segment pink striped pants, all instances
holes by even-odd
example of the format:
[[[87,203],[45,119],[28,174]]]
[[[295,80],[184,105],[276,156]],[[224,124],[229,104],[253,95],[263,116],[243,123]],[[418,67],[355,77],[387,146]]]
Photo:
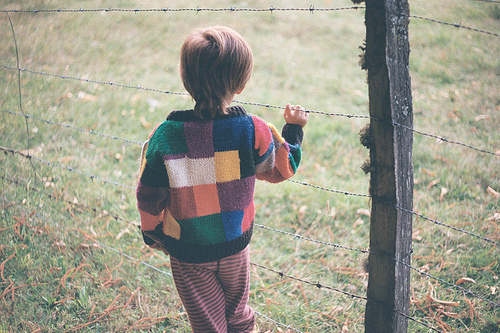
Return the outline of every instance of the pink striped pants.
[[[215,262],[196,264],[182,262],[172,257],[170,259],[172,272],[177,290],[184,306],[188,314],[193,332],[214,333],[239,332],[237,333],[251,332],[255,321],[253,309],[247,305],[249,297],[249,250],[248,245],[243,251]]]

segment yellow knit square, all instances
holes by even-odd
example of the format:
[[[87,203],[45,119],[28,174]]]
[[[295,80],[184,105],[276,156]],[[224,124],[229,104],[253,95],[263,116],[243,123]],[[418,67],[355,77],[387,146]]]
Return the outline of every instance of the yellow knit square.
[[[238,151],[234,150],[233,151],[229,151],[215,152],[215,156],[216,182],[227,182],[235,180],[240,179],[240,162],[239,155]]]

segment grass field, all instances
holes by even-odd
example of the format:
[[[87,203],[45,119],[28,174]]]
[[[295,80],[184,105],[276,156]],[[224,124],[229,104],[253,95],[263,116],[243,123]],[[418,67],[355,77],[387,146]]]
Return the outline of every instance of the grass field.
[[[120,11],[10,13],[19,53],[19,66],[34,72],[22,71],[18,82],[16,48],[7,14],[0,12],[0,146],[17,151],[0,155],[0,332],[190,332],[189,323],[170,276],[169,259],[145,246],[139,231],[134,191],[137,180],[140,144],[171,110],[193,108],[188,96],[164,92],[185,92],[178,76],[178,55],[183,39],[195,27],[224,24],[238,30],[253,48],[255,63],[253,76],[238,101],[275,106],[298,103],[312,110],[343,114],[368,115],[366,75],[358,65],[365,34],[364,9],[331,11],[235,11],[126,12]],[[274,185],[258,182],[255,199],[258,210],[255,222],[268,228],[256,227],[251,245],[251,261],[275,271],[252,265],[251,306],[258,311],[257,322],[261,332],[364,332],[364,300],[296,280],[329,286],[354,295],[365,296],[368,277],[364,270],[369,242],[369,198],[335,193],[289,182]],[[452,26],[413,17],[410,24],[411,64],[415,129],[493,152],[500,153],[500,5],[494,2],[463,0],[434,2],[415,0],[410,2],[411,14],[491,32],[495,35]],[[409,321],[409,332],[432,332],[429,326],[443,332],[500,332],[499,292],[500,252],[494,244],[415,215],[413,222],[413,267],[436,278],[430,278],[412,270],[410,316],[425,324]],[[414,211],[438,222],[500,242],[500,157],[416,133],[414,137]],[[369,120],[312,113],[305,132],[303,163],[295,180],[350,193],[368,194],[369,177],[360,168],[370,153],[359,142],[358,133]],[[351,1],[212,1],[34,1],[24,2],[0,0],[0,9],[199,8],[304,8],[351,7]],[[282,127],[281,109],[245,104],[246,110]],[[270,229],[275,229],[331,244],[341,244],[344,248],[322,244]]]

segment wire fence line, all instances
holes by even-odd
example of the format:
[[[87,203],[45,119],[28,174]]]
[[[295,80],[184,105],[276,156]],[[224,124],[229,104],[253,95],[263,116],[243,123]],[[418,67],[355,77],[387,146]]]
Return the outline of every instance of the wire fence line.
[[[33,14],[44,13],[106,13],[120,12],[129,13],[158,12],[162,13],[175,12],[193,12],[197,13],[204,12],[267,12],[271,13],[278,12],[308,12],[312,14],[315,12],[329,12],[351,10],[366,9],[366,6],[331,7],[317,7],[310,5],[309,7],[297,8],[276,7],[271,5],[270,7],[260,8],[246,8],[234,6],[223,8],[205,8],[201,7],[183,8],[172,8],[168,7],[164,8],[97,8],[85,9],[81,8],[77,9],[66,8],[48,9],[1,9],[0,12],[9,13],[29,13]],[[497,37],[500,37],[499,33],[484,30],[463,25],[459,23],[451,23],[440,20],[411,14],[407,17],[428,21],[439,24],[468,30]],[[401,13],[392,13],[401,16]],[[488,0],[491,2],[497,2],[493,0]],[[480,0],[483,1],[489,1],[487,0]]]
[[[115,182],[111,182],[90,174],[79,172],[78,170],[49,162],[43,160],[29,154],[25,155],[21,152],[17,152],[8,148],[5,150],[4,147],[0,147],[1,150],[7,151],[13,153],[18,153],[26,157],[31,161],[32,158],[36,159],[43,163],[53,166],[61,167],[71,171],[79,173],[83,175],[88,176],[92,179],[97,179],[113,185],[126,187],[128,186]],[[467,27],[457,24],[453,24],[418,16],[411,16],[419,19],[423,19],[437,23],[452,25],[457,28],[464,28],[475,31],[490,34],[496,36],[500,36],[497,34],[477,29]],[[324,286],[319,283],[315,283],[291,277],[281,272],[265,266],[254,264],[258,267],[264,268],[276,273],[281,277],[285,276],[299,281],[304,283],[313,285],[319,288],[324,288]],[[434,135],[429,135],[442,141],[461,145],[479,151],[495,155],[499,155],[499,154],[480,149],[441,137]],[[320,189],[343,194],[371,197],[368,195],[362,195],[340,191],[326,189],[322,187],[300,182],[295,182],[302,185],[311,186]],[[421,271],[410,265],[406,264],[412,269],[423,275],[437,279],[437,280],[450,286],[457,287],[452,284]],[[461,287],[457,288],[470,295],[478,297],[483,300],[488,302],[492,305],[498,307],[500,304],[492,302]],[[308,110],[309,112],[313,112],[330,115],[340,115],[350,118],[354,117],[365,118],[373,118],[369,116],[363,116],[336,114],[327,113],[325,112]],[[411,213],[429,220],[439,225],[451,227],[447,225],[435,220],[427,218],[420,214],[407,210],[403,210]],[[239,102],[243,104],[256,105],[275,108],[281,108],[275,106],[264,104]],[[426,326],[428,325],[395,310],[395,312],[421,324]],[[264,10],[251,10],[254,11],[268,11],[272,12],[277,9],[272,6],[270,9]],[[25,119],[29,118],[44,121],[41,117],[37,119],[31,116],[23,115]],[[366,299],[361,296],[346,293],[353,298],[361,298]],[[136,87],[121,85],[122,87],[141,89],[143,87]],[[424,135],[428,135],[428,134],[410,129],[416,133]],[[212,9],[201,9],[197,8],[197,12]],[[293,9],[280,9],[283,10],[304,10],[302,9]],[[308,8],[310,12],[313,13],[315,9]],[[451,228],[458,231],[463,231],[460,229],[452,227]],[[99,82],[90,80],[86,82],[101,83]],[[160,92],[162,91],[154,89],[145,89]],[[108,136],[109,138],[116,139],[121,139],[116,137]],[[103,136],[107,136],[97,133],[88,132],[92,134],[97,134]],[[115,252],[124,254],[120,251],[113,249]],[[492,241],[488,239],[479,237],[484,240],[489,241]],[[342,292],[333,287],[332,290]],[[347,9],[345,8],[334,9],[336,10]],[[296,236],[294,237],[306,239],[306,238]],[[493,244],[498,245],[498,242],[493,242]],[[184,93],[172,93],[175,94],[186,94]],[[429,326],[427,326],[431,329],[438,331]],[[129,11],[133,11],[137,12],[137,10],[127,10]],[[112,83],[107,83],[110,85],[116,85]],[[398,126],[403,126],[398,124],[392,124]],[[20,72],[19,64],[17,69]],[[131,143],[141,143],[129,141]],[[401,208],[395,205],[396,208],[401,209]],[[149,10],[140,10],[144,12]],[[237,11],[239,10],[234,10],[231,8],[232,11]],[[469,234],[477,236],[477,235],[470,233]],[[68,78],[66,77],[59,76],[63,78]],[[88,130],[78,129],[84,131]],[[219,11],[217,9],[213,11]],[[70,128],[70,126],[64,126]],[[77,129],[75,126],[73,129]],[[399,261],[393,258],[391,259]]]
[[[82,82],[113,86],[119,87],[153,92],[181,96],[189,96],[188,92],[175,92],[168,90],[131,85],[116,83],[108,81],[104,81],[88,79],[43,72],[22,68],[18,68],[6,65],[2,65],[4,69],[24,72],[36,75],[48,76],[57,78],[80,81]],[[437,139],[443,142],[461,146],[476,151],[496,156],[500,156],[500,152],[496,152],[473,146],[469,144],[449,139],[443,136],[424,132],[392,121],[392,125],[404,128],[420,135]],[[385,121],[381,119],[367,115],[336,113],[307,109],[306,112],[329,116],[335,116],[348,118],[367,119],[378,121]],[[263,107],[282,110],[286,107],[263,103],[242,101],[238,100],[233,100],[233,103],[237,103],[245,105]],[[116,137],[114,138],[124,141],[128,141],[132,143],[138,143],[130,140]],[[57,123],[52,124],[71,128],[71,126]],[[92,133],[113,138],[114,136],[96,133]],[[94,132],[91,130],[80,129],[76,127],[77,130],[83,131]],[[47,122],[51,121],[40,118],[36,120]],[[0,110],[4,112],[8,112],[8,110]],[[14,112],[10,111],[11,113],[15,114]],[[24,117],[28,117],[26,114]]]
[[[94,242],[99,246],[104,249],[106,249],[129,260],[153,270],[161,274],[168,276],[172,279],[172,273],[161,269],[144,261],[143,261],[125,253],[123,251],[116,249],[97,240],[93,239]],[[279,326],[298,332],[303,333],[303,332],[289,325],[280,322],[272,318],[265,315],[258,311],[255,311],[258,315],[271,322]],[[37,213],[35,213],[34,216],[46,222],[59,227],[61,226],[55,222],[51,221]],[[2,201],[8,203],[14,202],[12,200],[8,200],[4,197],[1,197]],[[262,268],[270,270],[271,269],[263,265],[256,265]],[[80,236],[82,236],[74,230],[69,230]],[[27,213],[27,211],[23,209],[24,213]]]
[[[363,6],[331,7],[316,7],[313,5],[306,7],[298,8],[300,7],[277,7],[272,5],[268,7],[258,8],[248,8],[235,6],[220,8],[197,7],[185,8],[172,8],[168,7],[160,8],[96,8],[86,9],[82,8],[76,9],[67,8],[47,9],[2,9],[0,12],[11,13],[30,13],[34,14],[41,13],[93,13],[97,12],[102,13],[109,13],[118,12],[133,13],[154,12],[167,13],[172,12],[176,13],[181,12],[251,12],[267,12],[271,13],[280,11],[285,12],[289,12],[294,11],[314,13],[315,12],[326,12],[348,10],[356,10],[366,8]]]
[[[123,141],[127,143],[136,144],[142,146],[142,142],[131,140],[124,138],[116,136],[106,134],[96,131],[89,129],[82,128],[67,124],[61,123],[38,117],[26,114],[24,114],[4,109],[0,109],[0,111],[6,113],[31,119],[47,123],[48,124],[66,128],[78,131],[96,135],[107,138],[115,140]]]
[[[373,251],[353,248],[331,243],[314,240],[300,235],[291,233],[273,228],[268,227],[256,224],[256,226],[265,229],[289,235],[295,238],[302,239],[336,248],[340,248],[363,253],[367,253],[384,256],[396,262],[406,266],[424,276],[433,279],[450,287],[466,293],[479,299],[483,300],[496,307],[500,306],[500,304],[489,300],[486,298],[464,288],[427,273],[409,264],[395,258],[382,253],[378,253]],[[449,227],[454,230],[465,233],[496,245],[499,243],[484,237],[446,224],[429,218],[417,213],[405,209],[403,210],[413,214],[418,214],[418,216],[422,217],[442,226]],[[8,152],[15,153],[20,153],[20,155],[27,158],[26,154],[21,153],[14,150],[7,150]],[[116,186],[120,186],[110,181],[105,181],[105,183],[111,184]],[[276,272],[281,275],[279,271],[271,269],[268,270]],[[137,226],[137,224],[126,220],[127,223],[132,223]],[[389,203],[397,208],[399,206]],[[0,147],[0,151],[5,148]],[[95,177],[95,179],[101,179],[99,177]],[[299,182],[299,184],[307,184],[305,183]],[[1,177],[2,179],[6,179],[6,177]]]
[[[98,180],[104,183],[125,188],[131,190],[135,190],[135,187],[106,179],[96,175],[87,172],[83,172],[74,168],[51,162],[15,149],[0,146],[0,151],[4,151],[6,153],[10,153],[21,156],[30,160],[34,159],[49,166],[61,168],[87,177],[93,180]],[[464,233],[495,245],[500,245],[500,243],[494,240],[488,238],[445,223],[431,218],[414,211],[405,209],[397,205],[382,198],[377,198],[384,201],[396,208],[434,223],[434,224],[449,228],[458,232]],[[334,193],[353,196],[372,198],[370,195],[354,193],[326,188],[324,187],[290,179],[288,181],[302,185]]]

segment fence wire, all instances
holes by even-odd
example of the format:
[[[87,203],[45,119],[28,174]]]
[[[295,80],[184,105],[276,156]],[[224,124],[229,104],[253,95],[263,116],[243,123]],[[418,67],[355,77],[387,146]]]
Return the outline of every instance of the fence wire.
[[[207,11],[212,11],[216,12],[225,11],[238,12],[236,11],[259,12],[290,11],[308,11],[312,14],[316,11],[331,11],[364,8],[359,6],[336,8],[316,8],[312,5],[308,8],[279,8],[272,6],[268,8],[239,8],[235,7],[227,8],[184,8],[172,9],[168,8],[156,9],[58,9],[24,10],[0,10],[8,15],[9,13],[76,12],[147,12],[194,11],[198,12]],[[30,162],[35,159],[50,166],[56,166],[113,185],[133,189],[133,187],[106,180],[94,175],[79,171],[73,168],[46,161],[30,154],[28,140],[28,154],[8,148],[0,147],[5,152],[15,153],[28,158]],[[176,93],[163,90],[115,84],[111,82],[103,82],[32,71],[21,69],[17,60],[17,68],[14,68],[4,65],[4,69],[14,69],[18,71],[18,77],[23,70],[30,73],[83,81],[93,83],[113,85],[127,88],[142,89],[157,92],[178,95],[186,95],[186,93]],[[6,110],[2,111],[24,117],[27,125],[27,118],[46,122],[51,124],[99,135],[117,140],[123,140],[129,143],[140,144],[141,143],[71,126],[48,121],[44,119],[24,114],[22,106],[20,81],[19,77],[19,101],[22,114]],[[326,286],[288,275],[283,272],[258,264],[252,263],[252,265],[276,273],[281,277],[286,277],[310,285],[342,293],[353,298],[367,300],[366,297],[352,294],[333,287]],[[421,274],[434,279],[451,287],[456,288],[472,296],[477,297],[495,307],[500,305],[457,285],[452,284],[421,271],[408,264],[393,258],[392,259],[416,271]],[[410,14],[410,17],[466,29],[499,37],[500,34],[494,33],[479,29],[472,28],[455,23],[451,23]],[[418,213],[393,205],[397,208],[429,220],[437,224],[478,237],[499,246],[499,243],[484,237],[456,228],[426,217]],[[485,153],[496,155],[498,154],[438,136],[407,128],[418,134],[430,136],[445,142],[456,144]],[[260,226],[260,227],[287,234],[291,236],[316,242],[326,245],[354,250],[365,253],[370,251],[349,248],[334,244],[312,240],[302,236]],[[370,197],[369,195],[359,194],[333,190],[301,182],[293,181],[299,184],[346,195],[353,195],[365,197]],[[307,110],[309,112],[331,115],[344,116],[350,118],[373,118],[369,116],[336,114],[319,111]],[[104,244],[96,242],[101,246],[133,261],[138,260]],[[434,328],[395,309],[394,312],[427,327],[432,330],[439,331]],[[244,104],[276,108],[280,107],[265,104],[234,101]],[[259,314],[281,326],[300,332],[292,327],[280,323],[257,312]],[[166,275],[170,274],[144,262],[139,262]],[[488,2],[496,2],[492,0],[478,0]],[[19,57],[16,44],[17,59]],[[394,123],[395,126],[405,126]],[[9,17],[13,33],[13,27]]]
[[[460,286],[446,281],[442,279],[427,273],[411,265],[396,258],[388,256],[385,254],[379,253],[369,250],[363,250],[325,242],[315,240],[295,234],[280,230],[256,224],[257,227],[268,230],[285,234],[297,238],[325,245],[363,253],[367,253],[377,255],[384,256],[415,271],[421,275],[439,282],[453,289],[456,289],[476,298],[480,299],[495,307],[500,307],[500,303],[497,303],[486,298]],[[314,285],[321,289],[324,286],[319,283],[313,283],[309,281],[302,281],[302,279],[290,276],[280,271],[257,264],[254,265],[268,270],[277,274],[282,278],[284,276],[310,285]],[[345,294],[347,293],[339,289],[331,287],[326,287],[327,289]],[[83,207],[89,210],[96,211],[96,208],[91,208],[85,205],[77,204],[79,207]],[[113,216],[116,220],[120,219],[130,224],[139,225],[136,223],[132,222]],[[18,185],[22,185],[21,183],[7,179],[6,177],[0,176],[0,178],[10,181]],[[359,298],[358,295],[354,295],[349,294],[348,296],[355,298]],[[28,189],[36,191],[33,187]],[[50,198],[57,199],[54,197],[49,195]],[[461,229],[456,228],[456,230],[461,231]],[[70,200],[68,203],[73,204]],[[109,215],[108,213],[103,215]],[[441,225],[446,225],[441,223]],[[465,233],[472,234],[467,232]]]
[[[168,90],[163,90],[155,88],[146,87],[116,83],[108,81],[103,81],[88,79],[43,72],[22,68],[18,68],[6,65],[2,65],[4,69],[24,72],[36,75],[48,76],[63,79],[74,80],[89,83],[112,86],[153,92],[165,94],[185,96],[189,96],[188,92],[175,92]],[[473,146],[469,144],[446,138],[446,137],[421,131],[395,122],[391,125],[401,127],[420,135],[437,139],[443,142],[457,145],[483,153],[500,156],[500,152],[495,152]],[[307,109],[304,111],[311,113],[330,116],[345,117],[345,118],[370,119],[377,121],[383,121],[381,119],[367,115],[336,113]],[[237,103],[245,105],[262,107],[282,110],[286,107],[263,103],[253,102],[249,102],[238,100],[233,100],[233,103]],[[130,141],[130,140],[97,133],[92,133],[97,135],[112,137],[124,141]],[[52,124],[71,128],[71,126],[57,123]],[[37,120],[43,121],[48,123],[51,121],[39,118]],[[78,130],[83,131],[94,132],[91,130],[87,130],[76,128]],[[9,112],[9,110],[0,110],[4,112]],[[14,112],[10,111],[11,114],[17,114]],[[36,117],[24,115],[25,117]]]

